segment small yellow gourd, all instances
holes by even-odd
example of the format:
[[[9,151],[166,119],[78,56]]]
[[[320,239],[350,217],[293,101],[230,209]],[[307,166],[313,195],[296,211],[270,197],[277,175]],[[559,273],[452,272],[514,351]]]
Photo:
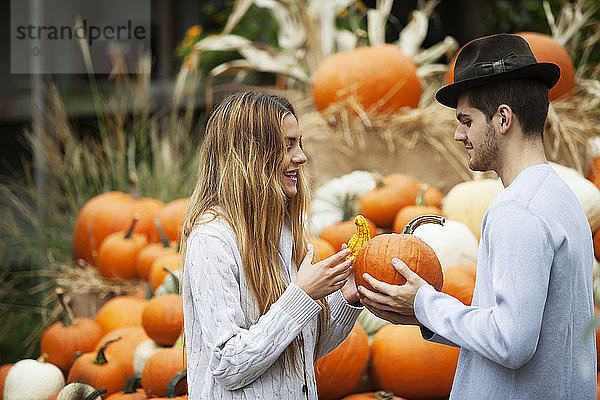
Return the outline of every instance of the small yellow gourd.
[[[354,222],[356,226],[356,233],[352,235],[348,243],[348,247],[351,251],[351,254],[348,256],[356,257],[363,245],[367,243],[371,238],[368,223],[365,217],[361,215],[357,215],[354,219]]]

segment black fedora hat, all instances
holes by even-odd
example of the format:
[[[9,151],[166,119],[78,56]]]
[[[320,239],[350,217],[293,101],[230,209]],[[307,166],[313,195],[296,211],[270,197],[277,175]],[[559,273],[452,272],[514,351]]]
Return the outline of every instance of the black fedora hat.
[[[456,59],[454,71],[454,83],[445,86],[438,90],[436,94],[437,101],[449,107],[456,108],[458,95],[468,89],[495,82],[519,79],[535,79],[544,83],[549,90],[558,82],[560,75],[560,68],[556,64],[545,62],[537,62],[526,40],[515,34],[497,34],[476,39],[466,44],[460,51]]]

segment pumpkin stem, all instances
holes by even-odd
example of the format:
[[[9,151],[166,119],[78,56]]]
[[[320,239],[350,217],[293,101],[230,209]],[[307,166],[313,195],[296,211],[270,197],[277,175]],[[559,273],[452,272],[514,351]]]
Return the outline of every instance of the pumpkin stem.
[[[140,217],[139,214],[136,213],[133,217],[132,223],[131,224],[129,228],[124,237],[126,239],[131,239],[133,234],[133,231]]]
[[[96,389],[88,395],[85,399],[86,400],[92,400],[98,397],[107,392],[107,389],[105,388],[99,388],[101,389]]]
[[[180,289],[179,291],[180,285],[180,284],[178,276],[171,270],[165,267],[163,267],[163,270],[169,274],[174,281],[175,285],[177,288],[177,294],[180,294]]]
[[[385,186],[384,181],[384,176],[378,172],[373,172],[372,175],[375,180],[375,188],[379,189]]]
[[[73,326],[75,325],[74,320],[74,316],[71,309],[66,303],[64,299],[64,289],[61,287],[57,287],[55,290],[55,294],[56,294],[61,305],[63,309],[63,325],[66,327]]]
[[[140,200],[140,195],[138,185],[138,177],[136,173],[134,172],[130,172],[129,177],[130,180],[132,184],[131,192],[135,200]]]
[[[371,395],[372,398],[377,399],[384,400],[393,399],[393,393],[386,391],[377,391],[372,397]]]
[[[431,215],[424,215],[416,218],[412,220],[406,225],[401,233],[404,234],[412,234],[417,227],[425,223],[435,223],[443,226],[445,222],[445,218],[441,216]]]
[[[176,392],[176,388],[178,384],[179,384],[181,380],[187,377],[187,369],[183,369],[183,370],[177,373],[169,382],[166,391],[166,398],[173,398],[177,396]]]
[[[153,297],[153,293],[151,284],[147,281],[145,280],[144,279],[143,284],[145,288],[144,297],[142,297],[146,300],[148,300],[152,298]]]
[[[45,363],[47,358],[48,358],[48,354],[46,353],[42,353],[37,359],[36,361],[41,363]]]
[[[416,206],[426,206],[425,191],[429,188],[429,184],[424,183],[420,185],[419,191],[416,197]]]
[[[138,387],[142,387],[141,384],[141,373],[138,373],[133,375],[127,380],[123,393],[124,394],[128,394],[135,393]]]
[[[164,248],[168,248],[170,247],[170,243],[163,229],[159,219],[155,214],[154,218],[154,222],[156,226],[158,231]]]
[[[108,362],[105,355],[105,351],[106,347],[112,343],[121,339],[121,337],[117,337],[108,341],[101,346],[94,361],[94,364],[98,365],[102,365],[107,363]]]

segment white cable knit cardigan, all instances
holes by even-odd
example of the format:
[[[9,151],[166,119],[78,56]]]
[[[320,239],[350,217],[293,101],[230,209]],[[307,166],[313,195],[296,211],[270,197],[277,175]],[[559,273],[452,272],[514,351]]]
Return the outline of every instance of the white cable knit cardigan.
[[[183,280],[183,300],[188,372],[187,379],[190,400],[209,399],[317,399],[313,360],[323,356],[339,345],[347,337],[363,307],[349,306],[339,291],[329,296],[331,315],[330,327],[317,338],[317,316],[322,307],[294,283],[289,283],[286,290],[264,315],[259,318],[252,294],[244,275],[240,255],[233,231],[224,219],[218,218],[212,221],[197,225],[188,238]],[[282,371],[277,361],[282,352],[301,332],[303,336],[306,368],[307,393],[303,391],[304,375],[297,376],[293,371]],[[279,251],[283,279],[295,280],[296,268],[291,259],[292,243],[290,230],[286,227],[282,231]]]

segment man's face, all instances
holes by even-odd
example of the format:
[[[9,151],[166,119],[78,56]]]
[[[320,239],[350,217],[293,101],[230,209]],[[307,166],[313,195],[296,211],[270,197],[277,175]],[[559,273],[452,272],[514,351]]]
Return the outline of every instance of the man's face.
[[[501,152],[500,139],[491,122],[489,124],[483,112],[469,105],[467,94],[461,94],[458,99],[456,114],[459,123],[454,134],[454,140],[458,141],[463,143],[469,156],[469,168],[474,171],[480,171],[497,170]]]

